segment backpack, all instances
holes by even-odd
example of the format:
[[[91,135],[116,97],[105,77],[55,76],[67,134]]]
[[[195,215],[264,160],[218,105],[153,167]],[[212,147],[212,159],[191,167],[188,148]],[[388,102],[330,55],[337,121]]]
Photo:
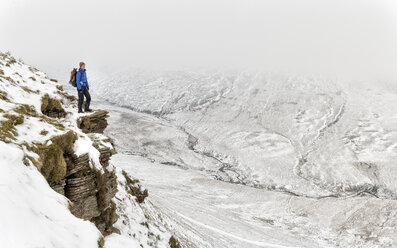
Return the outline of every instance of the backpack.
[[[74,68],[71,72],[70,80],[69,82],[73,87],[77,87],[76,79],[77,69],[78,68]]]

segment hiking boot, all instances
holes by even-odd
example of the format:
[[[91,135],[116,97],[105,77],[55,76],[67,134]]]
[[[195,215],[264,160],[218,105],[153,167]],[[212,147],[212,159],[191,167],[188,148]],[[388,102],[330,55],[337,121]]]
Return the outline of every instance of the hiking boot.
[[[92,112],[92,109],[86,109],[85,112]]]
[[[85,113],[81,110],[79,110],[78,113]]]

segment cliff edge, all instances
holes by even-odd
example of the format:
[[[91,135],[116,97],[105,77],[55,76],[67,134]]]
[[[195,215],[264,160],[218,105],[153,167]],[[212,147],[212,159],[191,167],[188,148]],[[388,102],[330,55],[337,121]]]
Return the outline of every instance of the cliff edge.
[[[129,246],[134,247],[167,247],[171,245],[169,240],[174,239],[168,232],[148,222],[140,206],[149,194],[138,182],[109,162],[111,156],[116,152],[111,139],[102,134],[107,125],[108,111],[98,110],[90,114],[77,115],[75,97],[67,94],[59,83],[42,72],[17,60],[8,53],[0,53],[0,165],[0,192],[3,198],[0,208],[0,232],[3,236],[2,240],[4,247],[104,247],[113,248]]]

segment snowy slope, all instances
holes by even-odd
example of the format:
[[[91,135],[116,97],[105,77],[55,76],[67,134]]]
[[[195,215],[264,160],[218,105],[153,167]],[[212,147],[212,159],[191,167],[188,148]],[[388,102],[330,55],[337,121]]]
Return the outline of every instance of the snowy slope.
[[[360,247],[392,247],[397,245],[395,219],[397,181],[395,176],[397,153],[397,113],[393,108],[397,104],[396,89],[389,85],[376,82],[364,83],[323,78],[252,73],[220,72],[172,72],[160,73],[134,71],[106,75],[92,73],[91,79],[94,97],[124,107],[112,109],[111,126],[107,131],[115,140],[117,148],[123,153],[112,158],[125,170],[137,176],[152,193],[152,204],[163,206],[163,212],[185,242],[191,242],[192,247]]]
[[[73,149],[76,156],[88,153],[91,166],[103,172],[104,168],[100,164],[99,152],[93,145],[92,139],[101,140],[101,145],[113,147],[107,137],[101,134],[85,134],[78,128],[76,123],[79,116],[76,112],[76,103],[70,100],[55,79],[51,79],[45,74],[36,69],[16,60],[9,53],[0,53],[0,192],[3,199],[0,205],[0,246],[18,248],[38,247],[51,248],[95,248],[102,244],[103,237],[101,233],[93,223],[75,217],[69,210],[70,203],[66,197],[55,192],[49,185],[34,163],[40,157],[32,147],[38,144],[50,145],[52,137],[64,134],[71,130],[77,134],[77,139],[74,143]],[[136,198],[125,191],[125,179],[121,169],[113,164],[105,170],[115,170],[118,178],[118,192],[114,200],[119,218],[115,226],[119,230],[120,234],[115,233],[105,238],[104,247],[110,248],[131,247],[168,247],[171,235],[165,228],[147,219],[142,206],[150,210],[150,204],[138,204]],[[67,115],[58,118],[52,118],[41,114],[42,99],[47,93],[50,98],[59,100]]]
[[[49,137],[64,133],[52,124],[42,121],[40,117],[25,116],[22,124],[16,126],[15,140],[7,139],[0,141],[1,150],[0,155],[0,169],[1,185],[0,189],[3,200],[1,205],[0,226],[1,233],[0,238],[2,246],[11,247],[97,247],[101,234],[92,223],[79,219],[72,215],[68,209],[68,200],[51,189],[44,178],[30,161],[25,159],[27,155],[37,159],[38,155],[26,150],[26,145],[35,142],[45,142]],[[0,89],[4,98],[0,101],[1,117],[3,121],[5,113],[16,114],[15,109],[25,104],[32,105],[36,112],[40,112],[41,104],[41,98],[45,93],[60,100],[62,96],[58,92],[57,83],[53,82],[44,74],[22,63],[15,61],[9,54],[1,54],[0,67]],[[43,130],[48,131],[44,136],[39,133]],[[70,117],[70,126],[74,117]]]
[[[1,152],[0,157],[1,171],[0,175],[1,181],[0,191],[3,199],[1,206],[0,224],[0,238],[2,247],[97,247],[97,241],[101,235],[94,225],[88,221],[84,221],[75,217],[68,211],[68,200],[51,189],[41,174],[32,166],[27,166],[23,164],[23,153],[18,147],[1,142],[0,145]]]

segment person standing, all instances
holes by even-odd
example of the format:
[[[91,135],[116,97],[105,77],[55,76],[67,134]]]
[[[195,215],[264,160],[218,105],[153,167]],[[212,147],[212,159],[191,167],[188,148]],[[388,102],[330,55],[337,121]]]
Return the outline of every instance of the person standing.
[[[90,106],[91,97],[89,91],[89,85],[87,79],[86,71],[84,62],[80,62],[79,66],[81,66],[76,74],[76,85],[78,93],[78,113],[83,113],[82,108],[84,97],[85,95],[86,101],[84,112],[91,112],[93,111],[89,108]]]

